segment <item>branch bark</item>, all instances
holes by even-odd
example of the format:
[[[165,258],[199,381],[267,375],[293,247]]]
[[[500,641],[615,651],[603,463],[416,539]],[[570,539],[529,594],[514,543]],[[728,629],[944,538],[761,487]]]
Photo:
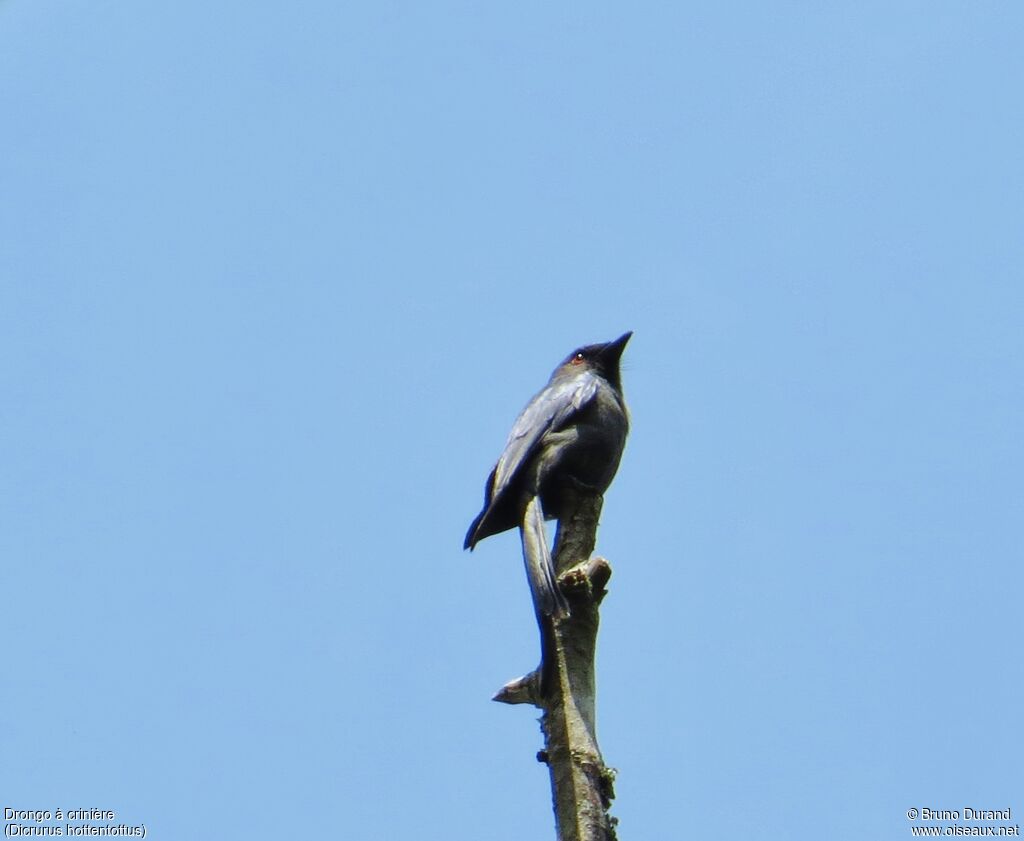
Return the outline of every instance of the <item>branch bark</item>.
[[[571,614],[560,622],[539,615],[543,660],[536,671],[503,687],[494,700],[509,703],[531,703],[543,710],[541,724],[546,746],[537,756],[549,766],[559,841],[616,841],[615,820],[608,812],[614,795],[614,772],[605,765],[596,738],[596,693],[595,660],[600,604],[606,592],[605,587],[612,573],[609,564],[602,558],[590,558],[596,542],[596,531],[603,501],[601,496],[574,494],[559,521],[553,556],[561,588],[571,606]]]

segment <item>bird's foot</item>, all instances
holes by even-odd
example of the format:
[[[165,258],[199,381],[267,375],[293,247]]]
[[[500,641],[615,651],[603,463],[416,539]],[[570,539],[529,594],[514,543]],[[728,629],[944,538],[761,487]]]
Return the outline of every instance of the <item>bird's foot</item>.
[[[591,495],[599,495],[600,491],[596,485],[589,484],[571,475],[566,476],[568,483],[573,489],[579,492]]]

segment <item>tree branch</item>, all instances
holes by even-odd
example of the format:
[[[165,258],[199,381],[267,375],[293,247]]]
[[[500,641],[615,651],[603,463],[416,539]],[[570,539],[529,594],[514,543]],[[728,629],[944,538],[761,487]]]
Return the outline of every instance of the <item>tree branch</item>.
[[[616,841],[615,820],[608,813],[614,794],[614,772],[605,765],[596,739],[596,698],[595,657],[600,605],[612,569],[603,558],[590,558],[596,542],[596,530],[603,500],[601,496],[573,493],[560,518],[555,544],[554,560],[561,588],[569,602],[572,614],[559,622],[540,616],[543,660],[536,671],[505,686],[493,699],[507,703],[531,703],[545,711],[541,721],[546,747],[537,756],[549,766],[559,841]]]

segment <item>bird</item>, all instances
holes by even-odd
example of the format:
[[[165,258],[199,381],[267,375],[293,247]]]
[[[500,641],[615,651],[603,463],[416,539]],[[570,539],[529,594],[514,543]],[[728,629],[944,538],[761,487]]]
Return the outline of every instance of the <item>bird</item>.
[[[529,401],[514,423],[502,453],[486,481],[484,506],[470,526],[463,547],[472,551],[480,540],[519,526],[528,578],[537,614],[560,619],[569,614],[567,602],[557,586],[556,576],[544,529],[544,519],[560,519],[565,510],[567,491],[604,494],[618,469],[629,428],[629,416],[622,392],[620,358],[633,332],[627,332],[613,341],[583,346],[573,351],[556,367],[546,386]]]

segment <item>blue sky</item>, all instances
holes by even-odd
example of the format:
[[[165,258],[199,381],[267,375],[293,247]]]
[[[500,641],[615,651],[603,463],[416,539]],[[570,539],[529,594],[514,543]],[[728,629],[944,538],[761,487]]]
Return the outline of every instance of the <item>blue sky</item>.
[[[516,536],[501,535],[464,554],[460,544],[514,415],[572,347],[634,331],[623,374],[634,430],[605,506],[597,550],[614,565],[599,646],[599,735],[607,762],[617,768],[621,838],[910,838],[909,808],[1024,810],[1021,630],[1024,137],[1024,10],[1011,3],[700,4],[245,3],[0,2],[0,539],[1,568],[0,799],[11,808],[105,808],[158,839],[295,837],[501,839],[554,836],[534,711],[490,703],[497,687],[535,666],[537,642]]]

